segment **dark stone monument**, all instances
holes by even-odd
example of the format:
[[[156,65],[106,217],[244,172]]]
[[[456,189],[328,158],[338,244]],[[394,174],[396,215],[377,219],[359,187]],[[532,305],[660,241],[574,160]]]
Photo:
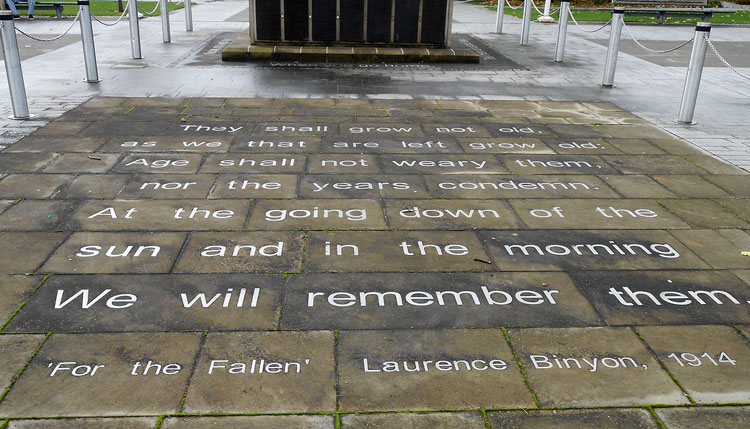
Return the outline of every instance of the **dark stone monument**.
[[[296,45],[335,45],[419,47],[447,47],[452,15],[452,0],[250,0],[250,42],[281,44],[285,42]]]

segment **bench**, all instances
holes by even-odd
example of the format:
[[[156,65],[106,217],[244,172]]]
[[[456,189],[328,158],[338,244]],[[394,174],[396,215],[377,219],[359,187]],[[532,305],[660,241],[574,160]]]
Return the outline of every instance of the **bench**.
[[[613,0],[613,6],[624,7],[625,11],[625,15],[638,16],[656,16],[658,24],[663,24],[665,17],[670,16],[692,17],[701,18],[703,22],[707,22],[715,13],[735,13],[737,10],[722,8],[707,8],[707,0]],[[631,5],[654,6],[652,7],[632,7]],[[610,8],[603,8],[599,10],[613,10]],[[669,7],[671,6],[683,6],[681,7]]]
[[[70,6],[77,6],[77,2],[46,2],[35,2],[35,10],[54,10],[58,19],[62,18],[63,6],[67,5]],[[18,10],[28,10],[29,5],[28,2],[16,2],[15,5]]]

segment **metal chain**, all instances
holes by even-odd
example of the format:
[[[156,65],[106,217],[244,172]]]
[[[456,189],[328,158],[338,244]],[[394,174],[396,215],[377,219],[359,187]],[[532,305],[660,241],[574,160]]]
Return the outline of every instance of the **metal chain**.
[[[81,12],[80,13],[80,8],[73,21],[71,23],[69,27],[61,34],[52,38],[47,39],[39,38],[35,37],[25,32],[16,26],[15,30],[21,34],[33,40],[43,42],[48,42],[55,41],[61,38],[70,32],[73,27],[80,17]]]
[[[188,0],[185,0],[179,1],[167,0],[174,5],[179,5],[183,3],[185,3],[183,2]]]
[[[143,9],[142,9],[140,5],[138,5],[138,9],[143,13],[146,15],[148,15],[152,16],[156,14],[156,10],[159,8],[160,4],[159,0],[158,2],[157,0],[156,5],[152,11],[151,12],[147,12]]]
[[[543,11],[539,9],[533,1],[531,1],[532,5],[539,15],[544,16],[545,16]],[[559,9],[557,9],[549,14],[548,16],[551,16],[556,14],[559,13]]]
[[[105,26],[113,26],[121,22],[124,17],[128,12],[129,9],[128,6],[130,0],[128,0],[125,5],[122,13],[118,19],[115,22],[111,23],[106,23],[100,20],[99,18],[92,14],[91,15],[94,20]]]
[[[708,34],[704,32],[704,37],[708,45],[712,51],[723,64],[738,75],[746,79],[750,80],[750,76],[744,74],[731,65],[720,55],[711,41]]]
[[[510,4],[509,0],[505,0],[506,3],[509,8],[513,10],[519,9],[524,5],[522,4],[518,5],[520,6],[515,6],[515,7]]]
[[[582,31],[590,33],[594,33],[599,31],[607,27],[612,21],[612,19],[611,19],[605,23],[605,24],[598,28],[594,30],[588,30],[584,28],[578,23],[573,14],[572,11],[569,11],[569,15],[571,19],[578,28]]]
[[[685,46],[690,43],[693,39],[689,39],[686,41],[675,47],[664,50],[655,50],[647,47],[640,43],[635,37],[632,33],[627,25],[626,26],[623,20],[623,26],[634,42],[640,47],[650,52],[657,53],[667,53],[675,51]]]

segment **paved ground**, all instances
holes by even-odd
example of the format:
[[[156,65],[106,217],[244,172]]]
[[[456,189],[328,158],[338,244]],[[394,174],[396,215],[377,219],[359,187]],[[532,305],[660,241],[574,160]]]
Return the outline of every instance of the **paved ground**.
[[[194,55],[208,44],[220,48],[230,36],[225,33],[242,32],[247,26],[237,18],[248,12],[244,1],[198,3],[194,11],[195,33],[184,33],[181,12],[172,13],[173,44],[161,44],[161,25],[157,18],[141,20],[144,60],[131,60],[127,24],[107,28],[96,24],[99,65],[103,82],[97,85],[83,83],[84,71],[80,45],[73,44],[24,61],[25,76],[33,110],[46,121],[94,94],[113,95],[179,96],[358,97],[408,96],[418,98],[451,98],[607,101],[630,111],[737,165],[747,167],[750,163],[745,119],[750,113],[747,101],[750,85],[726,68],[711,67],[705,70],[696,114],[697,126],[676,125],[672,121],[677,115],[685,74],[683,67],[666,67],[629,55],[620,55],[615,89],[604,89],[600,86],[607,35],[606,30],[593,34],[580,32],[571,26],[565,64],[555,64],[551,60],[554,54],[555,25],[533,25],[530,46],[518,47],[519,20],[506,18],[505,35],[494,35],[494,15],[478,7],[457,4],[454,31],[486,42],[480,47],[488,59],[503,56],[521,66],[511,70],[506,67],[372,67],[314,67],[316,73],[298,64],[220,65],[218,48],[213,51],[213,58],[196,63]],[[737,42],[726,55],[740,66],[748,64],[748,54],[738,56],[737,52],[750,52],[747,28],[716,27],[711,39],[718,42]],[[677,43],[693,36],[690,26],[634,27],[632,31],[646,43],[651,40]],[[23,21],[18,25],[33,33],[49,35],[65,29],[69,23],[38,19],[34,24]],[[44,121],[24,124],[4,122],[0,143],[11,143]],[[37,43],[23,37],[20,44],[33,47]],[[648,52],[641,51],[641,58],[652,59]],[[9,106],[4,104],[3,112],[9,112]]]
[[[201,3],[195,8],[196,32],[182,32],[179,13],[173,14],[173,44],[162,45],[158,20],[141,21],[145,60],[130,60],[125,24],[96,33],[103,83],[84,84],[79,45],[48,47],[31,43],[24,65],[35,121],[3,122],[0,199],[0,421],[6,427],[534,427],[558,425],[581,427],[740,427],[750,419],[750,327],[750,197],[746,121],[750,86],[725,68],[707,67],[695,127],[673,125],[684,69],[622,54],[616,89],[599,88],[601,66],[590,62],[605,51],[594,36],[571,36],[566,64],[551,63],[553,27],[534,25],[534,45],[518,48],[516,34],[490,35],[493,17],[481,9],[457,4],[456,42],[478,49],[487,59],[478,66],[219,64],[220,47],[243,29],[244,2]],[[689,27],[633,27],[656,45],[690,37]],[[716,28],[717,39],[746,47],[744,32]],[[48,35],[66,24],[40,20],[28,26]],[[518,25],[509,20],[505,30],[517,33]]]

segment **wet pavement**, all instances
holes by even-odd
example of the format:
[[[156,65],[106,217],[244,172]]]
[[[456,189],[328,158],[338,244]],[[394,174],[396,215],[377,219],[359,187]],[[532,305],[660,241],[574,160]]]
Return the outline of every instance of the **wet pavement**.
[[[129,60],[125,51],[102,50],[102,83],[90,87],[58,72],[30,71],[32,121],[4,123],[0,188],[0,422],[7,427],[264,427],[649,427],[742,426],[750,417],[750,311],[750,180],[742,147],[748,135],[739,124],[748,104],[726,69],[707,68],[707,87],[734,94],[727,105],[708,95],[703,106],[715,106],[694,129],[667,122],[672,103],[649,93],[629,71],[644,63],[644,74],[685,72],[623,55],[622,87],[609,90],[549,73],[551,68],[586,77],[593,67],[582,66],[580,46],[562,67],[540,62],[546,48],[513,48],[510,36],[487,33],[493,18],[478,8],[457,4],[456,43],[473,46],[486,60],[479,65],[221,64],[215,60],[223,43],[242,30],[244,2],[198,3],[196,33],[179,33],[172,45],[161,45],[159,33],[147,33],[150,60]],[[24,67],[50,61],[60,48],[25,60]],[[679,29],[668,28],[656,40],[668,40]],[[680,85],[663,78],[667,93]],[[728,155],[709,146],[721,140]],[[622,88],[618,103],[607,100]],[[114,33],[101,38],[115,44]]]

